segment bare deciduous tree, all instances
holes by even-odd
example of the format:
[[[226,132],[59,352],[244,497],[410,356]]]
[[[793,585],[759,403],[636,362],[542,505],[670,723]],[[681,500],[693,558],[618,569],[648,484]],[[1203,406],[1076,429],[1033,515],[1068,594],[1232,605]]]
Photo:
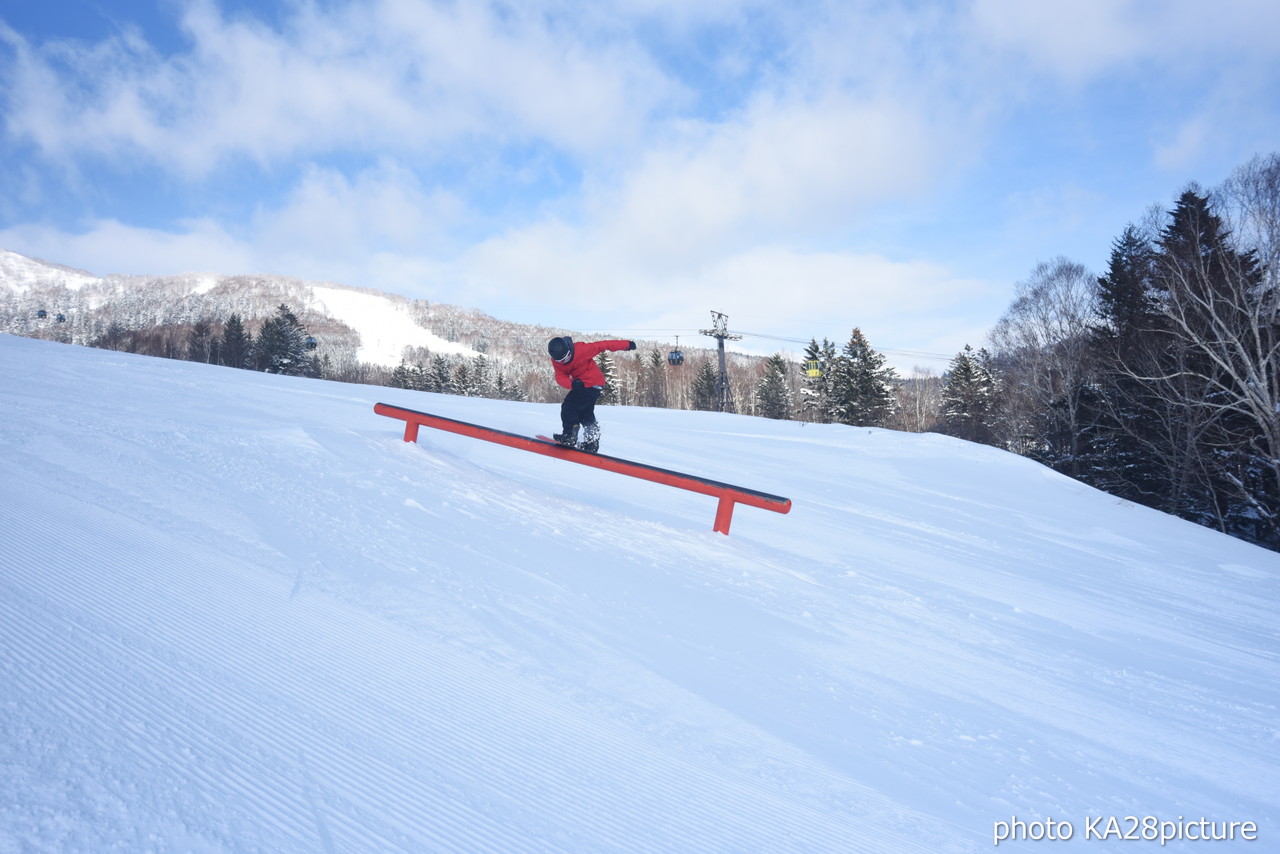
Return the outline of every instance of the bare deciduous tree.
[[[1186,400],[1191,424],[1198,432],[1198,440],[1216,479],[1224,481],[1234,500],[1245,502],[1261,522],[1274,527],[1280,507],[1275,506],[1274,490],[1280,482],[1280,304],[1273,271],[1269,282],[1253,251],[1240,251],[1205,199],[1188,191],[1180,200],[1173,222],[1162,237],[1159,268],[1165,288],[1158,305],[1174,344],[1175,358],[1158,380],[1166,385],[1194,391]],[[1214,496],[1214,512],[1223,518],[1222,500]],[[1257,474],[1264,475],[1265,484],[1258,483]]]
[[[941,418],[941,403],[942,379],[929,369],[914,366],[910,377],[897,384],[894,389],[896,404],[893,414],[888,424],[891,428],[908,432],[923,433],[936,429]]]
[[[1028,279],[1016,284],[1014,301],[990,334],[994,357],[1000,366],[1004,393],[997,434],[1004,447],[1039,458],[1073,475],[1078,474],[1086,402],[1093,374],[1089,335],[1095,314],[1098,281],[1082,265],[1062,257],[1038,264]]]

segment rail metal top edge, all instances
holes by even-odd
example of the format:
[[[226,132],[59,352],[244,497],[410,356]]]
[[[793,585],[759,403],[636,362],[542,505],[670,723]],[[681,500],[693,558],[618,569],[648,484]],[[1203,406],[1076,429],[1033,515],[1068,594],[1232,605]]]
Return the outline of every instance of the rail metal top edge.
[[[658,467],[650,464],[602,454],[592,454],[593,458],[607,460],[665,475],[688,479],[715,488],[730,490],[751,495],[765,501],[790,506],[790,499],[785,497],[700,476]],[[474,430],[488,432],[516,440],[544,445],[548,444],[532,437],[443,416],[437,415],[390,404],[376,403],[375,410],[378,414],[389,415],[379,409],[392,410],[454,424]],[[392,415],[388,417],[400,417]]]

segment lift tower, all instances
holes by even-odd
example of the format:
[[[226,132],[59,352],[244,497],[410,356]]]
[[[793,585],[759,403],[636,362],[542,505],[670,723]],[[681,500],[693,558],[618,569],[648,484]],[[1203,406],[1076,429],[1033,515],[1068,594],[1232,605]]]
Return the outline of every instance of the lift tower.
[[[744,336],[727,332],[727,315],[716,311],[712,310],[713,324],[711,329],[700,330],[700,334],[716,338],[718,342],[718,352],[719,372],[716,385],[717,402],[716,411],[723,412],[735,412],[726,367],[725,340],[739,340]]]

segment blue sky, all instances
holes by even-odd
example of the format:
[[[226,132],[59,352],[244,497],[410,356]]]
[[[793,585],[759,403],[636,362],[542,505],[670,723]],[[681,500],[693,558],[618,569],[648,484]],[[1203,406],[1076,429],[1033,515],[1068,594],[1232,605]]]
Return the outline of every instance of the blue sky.
[[[450,2],[383,0],[257,4],[211,0],[0,0],[0,248],[104,273],[276,273],[363,286],[476,308],[506,319],[637,337],[695,337],[715,309],[729,315],[731,328],[773,337],[744,338],[743,347],[767,353],[788,338],[845,340],[856,325],[901,368],[946,366],[909,353],[953,354],[966,343],[981,345],[1021,277],[1059,254],[1101,271],[1115,236],[1154,204],[1167,205],[1190,180],[1212,187],[1253,156],[1280,150],[1280,5],[1268,0],[1127,0],[916,2],[681,0]]]

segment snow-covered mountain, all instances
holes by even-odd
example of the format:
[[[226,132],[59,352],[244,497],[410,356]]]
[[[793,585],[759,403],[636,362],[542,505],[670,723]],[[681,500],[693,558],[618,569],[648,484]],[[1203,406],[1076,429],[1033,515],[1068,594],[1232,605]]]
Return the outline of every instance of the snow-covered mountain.
[[[191,273],[173,276],[113,276],[101,277],[0,249],[0,298],[1,305],[21,318],[6,318],[14,334],[31,334],[39,325],[35,316],[37,308],[69,318],[73,328],[89,331],[101,325],[78,315],[90,314],[117,303],[132,306],[140,324],[188,322],[213,316],[221,320],[233,310],[248,318],[271,316],[281,301],[289,303],[294,310],[329,319],[353,331],[358,339],[352,358],[365,364],[392,367],[400,363],[407,348],[426,348],[435,354],[475,356],[477,351],[463,343],[446,340],[418,322],[409,300],[395,295],[330,283],[307,282],[282,276],[228,276],[211,273]],[[91,290],[89,297],[66,305],[68,294],[77,296]],[[322,338],[322,347],[328,348],[332,341]]]
[[[24,256],[4,249],[0,249],[0,290],[5,289],[20,293],[25,291],[36,285],[54,285],[76,290],[86,285],[101,282],[100,278],[88,272]]]
[[[945,437],[642,408],[603,409],[605,452],[791,497],[789,516],[739,507],[730,538],[711,532],[714,499],[431,430],[406,445],[399,422],[373,414],[378,400],[530,435],[556,425],[556,406],[451,397],[254,373],[0,335],[0,852],[949,852],[990,850],[1003,825],[1013,837],[998,850],[1269,850],[1280,832],[1280,555],[1100,493],[1011,454]],[[1151,826],[1183,835],[1166,845],[1117,838]],[[1209,827],[1234,834],[1235,844],[1187,841]],[[1037,834],[1065,832],[1070,842],[1030,841]]]

